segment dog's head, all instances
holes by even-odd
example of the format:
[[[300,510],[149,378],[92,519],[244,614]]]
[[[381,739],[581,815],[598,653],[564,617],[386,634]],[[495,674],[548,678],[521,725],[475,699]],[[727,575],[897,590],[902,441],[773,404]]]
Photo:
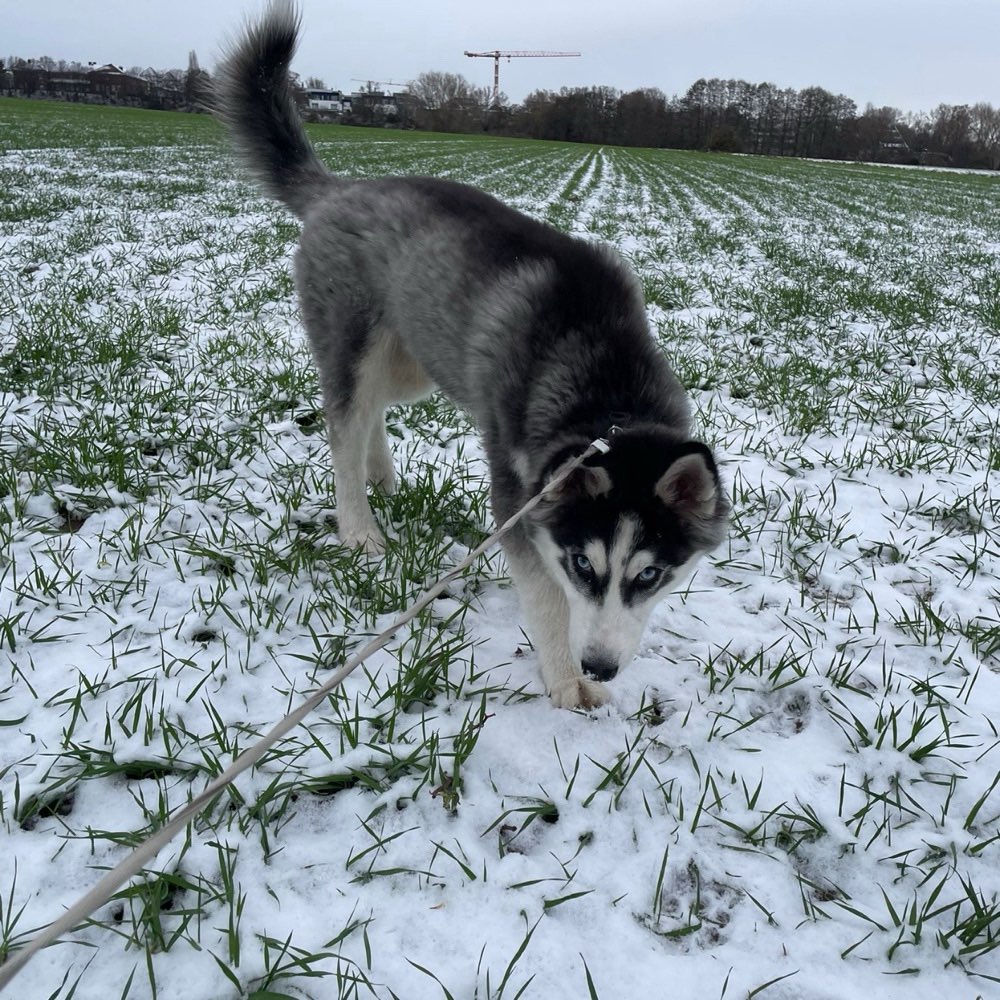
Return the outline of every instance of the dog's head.
[[[618,432],[612,439],[610,451],[579,466],[533,511],[528,526],[530,538],[569,602],[569,647],[586,673],[600,680],[610,679],[633,658],[653,606],[668,590],[676,590],[689,574],[698,558],[721,542],[727,527],[729,507],[710,449],[696,441],[678,441],[656,428]]]

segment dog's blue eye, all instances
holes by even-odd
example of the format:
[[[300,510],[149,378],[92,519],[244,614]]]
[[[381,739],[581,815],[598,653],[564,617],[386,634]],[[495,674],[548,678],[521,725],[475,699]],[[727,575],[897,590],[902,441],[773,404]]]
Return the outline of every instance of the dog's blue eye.
[[[592,563],[585,555],[579,554],[574,557],[574,563],[577,569],[584,574],[588,574],[592,572]]]
[[[637,575],[636,580],[643,584],[650,584],[658,578],[660,570],[654,566],[648,566]]]

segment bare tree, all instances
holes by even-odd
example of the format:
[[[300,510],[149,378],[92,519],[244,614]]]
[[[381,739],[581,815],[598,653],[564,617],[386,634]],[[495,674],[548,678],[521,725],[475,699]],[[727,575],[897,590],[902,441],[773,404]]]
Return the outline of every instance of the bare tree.
[[[488,88],[476,88],[462,75],[439,71],[429,71],[421,74],[408,85],[409,93],[415,104],[418,125],[440,131],[456,131],[478,127],[484,124],[490,105],[490,93]]]
[[[189,53],[188,67],[183,80],[183,90],[185,105],[191,110],[197,109],[203,103],[210,81],[209,74],[200,68],[196,52],[192,49]]]
[[[618,100],[615,116],[615,141],[624,145],[657,147],[664,143],[667,131],[667,103],[665,95],[659,89],[647,88],[622,94]]]
[[[968,105],[949,105],[941,104],[931,114],[931,142],[935,151],[947,154],[953,164],[963,165],[968,162],[972,138],[970,111]]]
[[[977,103],[969,109],[971,132],[976,142],[981,148],[989,167],[994,170],[1000,169],[1000,108],[995,108],[987,103]]]
[[[876,108],[870,102],[856,121],[855,130],[858,158],[868,161],[878,161],[882,156],[884,145],[895,137],[899,112],[894,108],[886,106]]]

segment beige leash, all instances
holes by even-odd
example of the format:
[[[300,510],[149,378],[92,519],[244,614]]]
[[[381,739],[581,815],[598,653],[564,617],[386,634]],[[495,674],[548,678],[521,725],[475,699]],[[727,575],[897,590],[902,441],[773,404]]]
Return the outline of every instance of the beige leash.
[[[566,465],[533,497],[463,560],[430,587],[386,629],[346,660],[331,677],[255,744],[239,755],[229,768],[209,783],[204,790],[173,815],[162,828],[142,843],[118,865],[106,874],[82,897],[60,917],[49,924],[21,950],[14,953],[0,968],[0,990],[4,989],[36,953],[55,942],[60,935],[69,931],[111,898],[115,891],[136,874],[200,811],[241,774],[260,760],[266,751],[307,716],[364,661],[387,644],[395,633],[424,609],[464,570],[506,533],[587,458],[596,453],[607,453],[610,447],[605,439],[595,439],[583,453]]]

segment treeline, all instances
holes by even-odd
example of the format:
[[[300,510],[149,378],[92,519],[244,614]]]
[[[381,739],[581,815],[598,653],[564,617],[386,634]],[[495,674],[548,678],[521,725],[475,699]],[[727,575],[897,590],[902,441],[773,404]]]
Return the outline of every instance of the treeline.
[[[339,111],[309,109],[307,89],[297,84],[301,107],[311,117],[351,124],[458,132],[480,131],[539,139],[852,160],[930,164],[1000,169],[1000,110],[987,103],[939,106],[929,113],[905,113],[895,108],[867,105],[861,112],[851,98],[815,86],[800,90],[738,80],[700,79],[681,96],[668,96],[653,87],[623,93],[606,85],[534,91],[521,104],[510,104],[503,95],[495,102],[488,88],[474,86],[460,74],[427,71],[410,83],[406,91],[388,94],[370,87],[347,98]],[[156,71],[151,69],[88,66],[49,59],[29,60],[12,57],[0,64],[0,91],[10,94],[194,110],[201,108],[199,97],[210,78],[190,52],[187,70]]]
[[[427,100],[422,87],[414,86],[410,93],[424,95],[414,112],[416,126],[466,131],[477,127],[516,136],[557,140],[788,156],[945,165],[1000,169],[1000,110],[985,102],[973,105],[940,105],[930,113],[903,113],[896,108],[867,106],[860,113],[853,99],[815,86],[799,90],[737,80],[701,79],[682,96],[667,97],[662,91],[650,88],[622,93],[610,87],[563,88],[557,92],[542,90],[530,94],[521,105],[490,107],[481,90],[468,86],[461,98]],[[460,92],[452,80],[451,93]]]

